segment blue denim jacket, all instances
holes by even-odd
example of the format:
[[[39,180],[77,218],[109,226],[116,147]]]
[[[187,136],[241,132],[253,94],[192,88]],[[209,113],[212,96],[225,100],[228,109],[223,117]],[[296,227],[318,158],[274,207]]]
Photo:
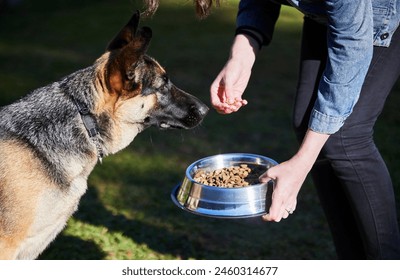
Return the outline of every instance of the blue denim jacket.
[[[359,97],[360,91],[372,58],[373,46],[389,47],[393,34],[399,25],[400,17],[400,0],[287,0],[287,2],[297,8],[307,16],[319,22],[326,24],[328,29],[328,57],[327,64],[319,85],[318,96],[312,112],[309,124],[309,128],[319,133],[332,134],[339,130],[346,119],[351,113]],[[237,28],[252,29],[262,35],[265,46],[271,41],[274,27],[280,11],[280,5],[275,2],[284,2],[281,0],[241,0],[237,18]]]

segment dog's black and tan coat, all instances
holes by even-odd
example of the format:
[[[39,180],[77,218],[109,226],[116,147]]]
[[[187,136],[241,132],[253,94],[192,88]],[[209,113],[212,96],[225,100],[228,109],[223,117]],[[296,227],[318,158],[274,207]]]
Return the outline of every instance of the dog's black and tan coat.
[[[201,122],[208,109],[201,101],[177,88],[172,84],[163,68],[152,58],[146,54],[151,36],[151,29],[144,27],[138,30],[139,12],[136,12],[128,23],[109,44],[106,52],[91,66],[76,72],[59,81],[34,91],[13,104],[0,108],[0,259],[35,259],[65,226],[67,220],[77,208],[80,199],[87,189],[87,178],[99,159],[120,150],[129,145],[136,135],[148,126],[157,126],[161,128],[192,128]]]

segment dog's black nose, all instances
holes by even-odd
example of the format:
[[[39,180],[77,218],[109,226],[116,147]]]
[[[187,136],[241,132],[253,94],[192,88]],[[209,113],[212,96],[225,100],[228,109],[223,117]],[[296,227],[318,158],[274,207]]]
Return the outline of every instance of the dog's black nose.
[[[208,106],[200,102],[197,103],[199,104],[195,104],[191,106],[191,111],[196,113],[202,118],[206,116],[209,110]]]
[[[196,102],[190,105],[188,109],[188,113],[184,119],[185,120],[182,120],[185,125],[185,128],[192,128],[196,126],[201,123],[203,119],[206,115],[208,113],[209,109],[205,104],[200,101],[196,100]]]

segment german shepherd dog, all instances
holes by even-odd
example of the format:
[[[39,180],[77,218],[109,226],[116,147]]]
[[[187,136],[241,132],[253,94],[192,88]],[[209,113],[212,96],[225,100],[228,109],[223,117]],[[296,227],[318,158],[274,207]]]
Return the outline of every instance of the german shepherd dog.
[[[124,148],[144,129],[151,126],[156,126],[162,129],[175,128],[189,129],[198,125],[207,114],[208,108],[200,100],[176,87],[169,79],[166,72],[157,61],[146,54],[152,34],[151,28],[145,27],[138,29],[140,14],[137,10],[129,21],[109,44],[104,54],[91,66],[69,75],[59,81],[33,91],[13,104],[0,108],[0,259],[35,259],[65,226],[67,220],[77,209],[79,201],[87,188],[87,178],[99,160]]]

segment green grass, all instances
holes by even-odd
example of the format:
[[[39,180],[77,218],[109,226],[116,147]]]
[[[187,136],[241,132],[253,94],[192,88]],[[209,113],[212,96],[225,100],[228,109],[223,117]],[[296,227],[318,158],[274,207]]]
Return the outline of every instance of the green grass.
[[[105,159],[102,165],[97,166],[89,179],[89,189],[81,201],[79,208],[64,230],[42,255],[40,259],[334,259],[335,255],[330,235],[312,184],[307,180],[300,193],[297,210],[290,218],[279,223],[263,223],[259,219],[223,220],[194,216],[179,209],[170,201],[170,192],[182,180],[186,167],[197,159],[218,153],[243,152],[262,154],[283,162],[292,155],[297,146],[291,127],[291,110],[296,83],[297,65],[301,27],[301,16],[296,10],[285,8],[278,24],[273,43],[262,51],[254,68],[253,75],[245,95],[250,104],[238,113],[224,117],[211,110],[201,126],[191,131],[161,131],[151,128],[141,133],[129,147],[115,155]],[[3,11],[0,17],[0,105],[8,104],[29,91],[91,64],[103,51],[107,43],[130,17],[132,11],[141,7],[141,1],[95,1],[37,0],[24,1],[22,5]],[[237,1],[228,0],[207,19],[203,21],[196,19],[191,1],[163,0],[157,14],[151,19],[146,19],[141,23],[153,28],[153,38],[149,51],[167,70],[174,83],[181,88],[197,96],[209,104],[209,87],[226,60],[233,35]],[[400,181],[399,127],[400,119],[397,107],[400,89],[397,85],[376,128],[376,139],[391,170],[396,187]]]

